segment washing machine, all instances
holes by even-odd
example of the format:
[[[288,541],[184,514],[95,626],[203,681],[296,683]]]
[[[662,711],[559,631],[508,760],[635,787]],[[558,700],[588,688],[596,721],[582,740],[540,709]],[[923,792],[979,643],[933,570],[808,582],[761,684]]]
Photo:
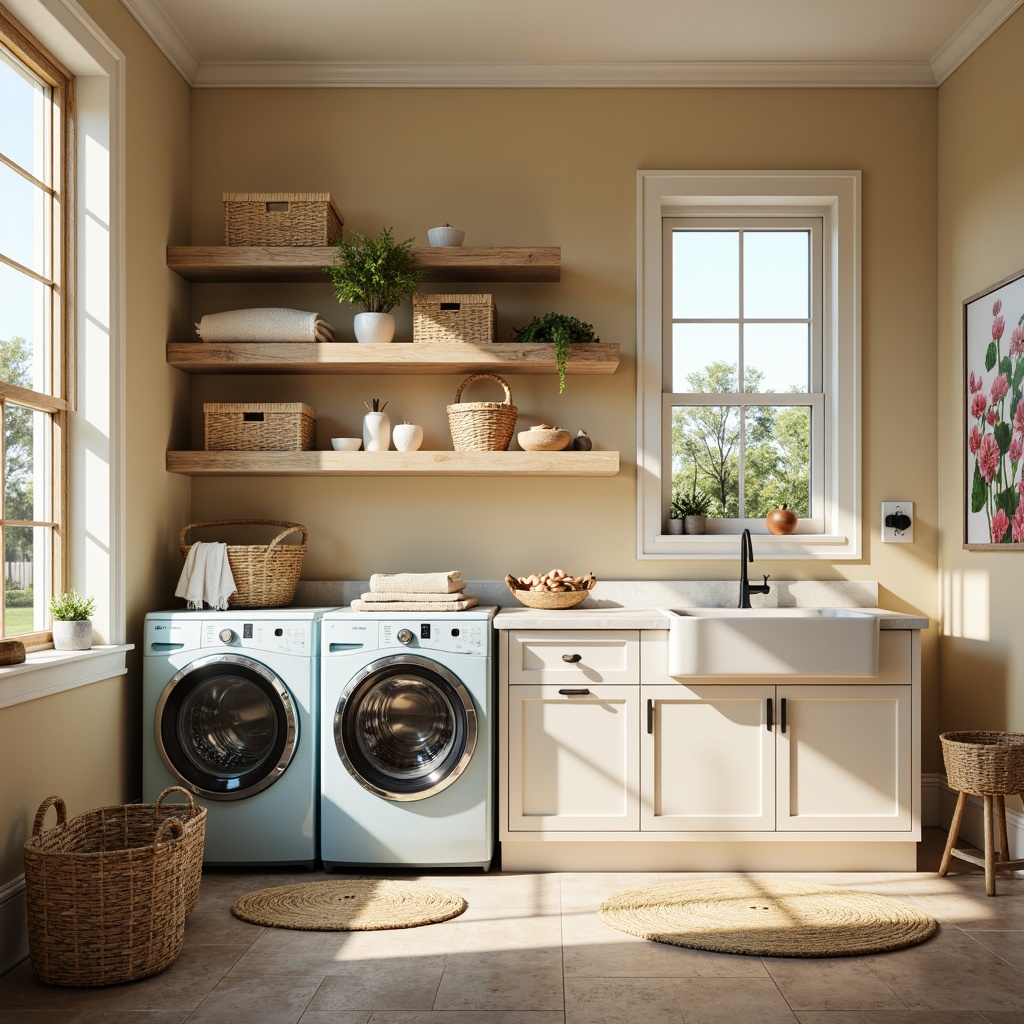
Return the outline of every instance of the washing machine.
[[[283,608],[251,610],[176,610],[146,615],[143,668],[143,799],[150,803],[169,785],[185,786],[207,810],[204,863],[225,865],[272,864],[314,865],[318,855],[318,685],[320,622],[326,608]]]
[[[494,669],[492,630],[494,607],[484,606],[458,612],[364,612],[342,609],[325,614],[322,624],[320,854],[325,868],[357,866],[489,867],[494,852]]]

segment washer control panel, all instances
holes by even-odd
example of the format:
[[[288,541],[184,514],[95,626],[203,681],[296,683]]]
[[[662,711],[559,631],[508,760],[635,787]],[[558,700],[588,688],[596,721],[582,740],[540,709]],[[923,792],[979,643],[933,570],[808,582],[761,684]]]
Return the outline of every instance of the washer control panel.
[[[238,648],[299,655],[308,655],[314,652],[312,623],[307,622],[293,622],[281,620],[255,621],[226,621],[204,621],[201,644],[202,648]]]
[[[379,648],[383,649],[399,647],[414,650],[433,651],[486,656],[489,647],[490,623],[482,621],[453,621],[449,619],[427,620],[380,621],[379,626]]]

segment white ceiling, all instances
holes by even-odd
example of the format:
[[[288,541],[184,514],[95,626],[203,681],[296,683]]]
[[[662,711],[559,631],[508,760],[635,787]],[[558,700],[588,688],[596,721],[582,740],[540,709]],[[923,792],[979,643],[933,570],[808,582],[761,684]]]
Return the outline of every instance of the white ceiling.
[[[121,0],[192,86],[902,86],[933,87],[941,82],[1011,14],[1023,0],[429,0]]]

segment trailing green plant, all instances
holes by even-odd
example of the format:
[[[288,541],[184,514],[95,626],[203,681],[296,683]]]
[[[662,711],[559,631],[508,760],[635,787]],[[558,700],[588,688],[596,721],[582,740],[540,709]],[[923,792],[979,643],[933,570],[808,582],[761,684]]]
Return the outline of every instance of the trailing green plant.
[[[710,495],[696,487],[690,494],[675,492],[671,503],[670,518],[681,519],[690,516],[705,516],[710,513],[713,501]]]
[[[56,621],[80,621],[90,619],[95,606],[95,598],[83,596],[74,589],[62,594],[53,596],[50,602],[51,617]]]
[[[594,333],[594,327],[573,316],[553,312],[549,312],[532,320],[524,329],[514,329],[513,341],[523,343],[536,343],[553,344],[555,348],[555,356],[559,377],[559,394],[564,390],[569,344],[601,341]]]
[[[336,299],[361,307],[366,312],[388,313],[398,305],[405,296],[413,293],[424,273],[418,268],[412,251],[413,237],[399,243],[393,239],[392,228],[383,228],[377,239],[353,231],[349,242],[341,239],[337,242],[333,263],[324,269],[332,279]]]

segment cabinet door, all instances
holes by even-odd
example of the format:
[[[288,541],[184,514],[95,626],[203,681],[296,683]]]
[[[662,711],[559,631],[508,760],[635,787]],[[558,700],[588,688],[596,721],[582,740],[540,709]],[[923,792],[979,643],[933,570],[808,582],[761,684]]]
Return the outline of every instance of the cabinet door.
[[[523,685],[508,687],[508,827],[510,831],[635,831],[638,827],[639,723],[639,688],[635,686],[592,686]]]
[[[653,685],[641,686],[642,712],[646,717],[641,745],[641,774],[642,784],[641,829],[653,831],[770,831],[775,828],[774,783],[775,736],[769,725],[769,700],[774,694],[774,686],[720,685],[699,686]]]
[[[859,685],[781,686],[777,688],[780,706],[777,739],[777,831],[908,831],[912,824],[912,714],[910,685]],[[785,730],[781,727],[784,701]]]
[[[630,630],[573,630],[569,631],[547,630],[517,630],[509,634],[508,659],[508,681],[510,685],[556,683],[561,686],[583,687],[598,684],[639,684],[639,632]]]

